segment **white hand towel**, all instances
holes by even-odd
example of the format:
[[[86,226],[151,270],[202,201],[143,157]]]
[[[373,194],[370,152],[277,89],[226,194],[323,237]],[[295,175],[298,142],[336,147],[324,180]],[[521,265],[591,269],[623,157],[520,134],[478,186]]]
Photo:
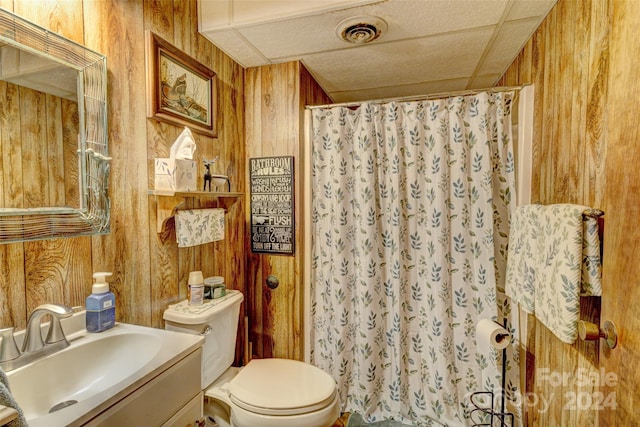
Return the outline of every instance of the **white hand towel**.
[[[176,235],[178,247],[189,247],[213,242],[223,240],[225,232],[224,217],[224,209],[218,208],[206,209],[182,210],[177,211],[175,217]]]

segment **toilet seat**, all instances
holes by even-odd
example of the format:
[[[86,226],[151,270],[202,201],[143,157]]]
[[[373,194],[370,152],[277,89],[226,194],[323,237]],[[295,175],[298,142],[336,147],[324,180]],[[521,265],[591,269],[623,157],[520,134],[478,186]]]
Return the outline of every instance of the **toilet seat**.
[[[275,416],[283,416],[298,415],[318,411],[332,404],[336,399],[337,392],[335,382],[331,376],[317,367],[295,360],[272,358],[274,359],[254,359],[247,364],[226,386],[229,398],[235,405],[247,411],[257,414]]]

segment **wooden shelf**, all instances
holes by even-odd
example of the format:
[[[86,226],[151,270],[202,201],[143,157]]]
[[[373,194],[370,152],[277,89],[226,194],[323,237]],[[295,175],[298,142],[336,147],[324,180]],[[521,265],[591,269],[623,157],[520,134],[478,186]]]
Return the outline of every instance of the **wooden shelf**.
[[[204,191],[182,192],[177,192],[157,190],[149,190],[148,194],[157,197],[157,232],[162,233],[166,224],[167,220],[174,216],[176,211],[181,208],[188,209],[186,202],[189,199],[212,199],[217,201],[217,206],[228,210],[239,198],[244,196],[244,193],[234,192],[208,192]]]

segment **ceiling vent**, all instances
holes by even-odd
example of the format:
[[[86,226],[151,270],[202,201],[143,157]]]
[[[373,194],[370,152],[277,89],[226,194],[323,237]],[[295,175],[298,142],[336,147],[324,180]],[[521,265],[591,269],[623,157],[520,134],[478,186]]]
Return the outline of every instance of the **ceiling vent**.
[[[381,18],[373,16],[356,16],[341,21],[336,28],[336,35],[341,39],[350,43],[357,44],[363,44],[371,42],[381,36],[381,34],[387,30],[387,23]]]

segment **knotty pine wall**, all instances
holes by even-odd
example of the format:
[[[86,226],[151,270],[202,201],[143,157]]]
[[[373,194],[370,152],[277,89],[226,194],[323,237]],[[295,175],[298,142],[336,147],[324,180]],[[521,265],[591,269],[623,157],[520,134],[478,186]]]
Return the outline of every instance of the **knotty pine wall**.
[[[606,320],[616,320],[620,341],[616,349],[609,350],[603,342],[586,342],[579,340],[572,346],[562,343],[532,316],[528,316],[529,334],[526,346],[527,375],[526,426],[558,426],[639,425],[640,421],[636,405],[640,396],[640,381],[637,365],[640,360],[640,316],[637,309],[639,267],[637,262],[639,233],[636,221],[640,212],[639,170],[637,162],[638,112],[640,101],[637,70],[640,45],[637,41],[637,27],[640,22],[640,4],[635,0],[559,0],[497,85],[535,83],[535,98],[532,200],[544,203],[578,203],[605,210],[603,285],[603,298],[581,298],[581,318],[601,325]],[[613,384],[605,384],[611,377]]]
[[[196,0],[99,0],[40,0],[36,6],[29,0],[0,0],[0,5],[42,26],[106,55],[108,68],[108,116],[110,152],[112,156],[110,188],[111,204],[111,233],[103,236],[69,238],[35,242],[0,245],[0,326],[25,327],[28,313],[42,303],[64,303],[70,305],[82,305],[90,292],[93,271],[112,271],[110,283],[117,300],[117,320],[163,328],[162,312],[167,305],[186,297],[188,272],[201,269],[204,275],[224,275],[228,287],[245,290],[245,201],[241,198],[228,210],[226,236],[224,241],[192,248],[177,249],[173,220],[160,235],[156,229],[156,197],[148,195],[148,189],[153,187],[153,157],[168,157],[169,148],[182,129],[146,118],[145,60],[145,30],[152,30],[217,73],[217,139],[196,135],[198,164],[203,173],[201,158],[221,157],[211,172],[229,174],[233,191],[245,192],[246,158],[244,140],[244,69],[197,33]],[[215,201],[188,201],[189,206],[213,206]],[[244,334],[244,328],[240,328],[240,345]]]

